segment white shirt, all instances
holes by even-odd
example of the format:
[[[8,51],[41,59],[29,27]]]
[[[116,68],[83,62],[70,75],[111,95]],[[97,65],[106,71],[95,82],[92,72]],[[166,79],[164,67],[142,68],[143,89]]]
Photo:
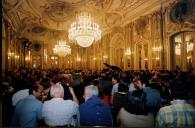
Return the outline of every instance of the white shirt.
[[[61,98],[54,98],[52,99],[44,102],[42,110],[42,116],[45,122],[48,126],[62,126],[70,124],[74,126],[75,124],[73,117],[73,115],[77,115],[78,113],[78,105],[76,103],[71,100],[65,100]]]
[[[29,89],[22,89],[24,90],[20,90],[13,94],[12,99],[12,105],[15,106],[19,100],[20,101],[22,99],[23,99],[28,96],[29,96]]]
[[[117,84],[113,85],[111,95],[115,95],[113,94],[119,91],[118,90],[119,83],[115,83]]]
[[[136,90],[134,83],[132,82],[129,86],[129,92],[132,92]]]

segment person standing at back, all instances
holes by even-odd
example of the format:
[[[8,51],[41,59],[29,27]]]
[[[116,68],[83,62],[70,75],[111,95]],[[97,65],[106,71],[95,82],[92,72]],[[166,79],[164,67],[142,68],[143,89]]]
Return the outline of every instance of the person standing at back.
[[[112,83],[113,85],[111,93],[111,99],[110,103],[113,104],[113,102],[114,94],[118,92],[119,80],[120,80],[118,76],[119,75],[114,75],[112,78]]]

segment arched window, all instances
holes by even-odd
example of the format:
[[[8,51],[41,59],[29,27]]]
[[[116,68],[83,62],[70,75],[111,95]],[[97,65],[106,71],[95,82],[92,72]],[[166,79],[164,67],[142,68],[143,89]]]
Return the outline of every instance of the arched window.
[[[185,71],[185,70],[189,69],[188,70],[192,69],[193,52],[195,52],[195,51],[192,50],[195,48],[193,48],[195,44],[194,43],[195,41],[194,32],[182,32],[175,34],[172,39],[173,39],[173,46],[172,44],[173,53],[172,51],[173,57],[172,55],[173,59],[173,63],[174,69],[179,68],[180,68]]]

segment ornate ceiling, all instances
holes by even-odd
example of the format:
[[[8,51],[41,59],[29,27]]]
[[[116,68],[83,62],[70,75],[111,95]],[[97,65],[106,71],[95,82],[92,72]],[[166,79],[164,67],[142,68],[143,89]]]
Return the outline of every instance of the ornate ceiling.
[[[103,31],[103,35],[111,31],[113,27],[119,26],[123,26],[145,14],[150,13],[155,10],[159,9],[160,5],[160,0],[2,0],[3,6],[3,14],[6,19],[11,21],[12,25],[15,29],[19,37],[25,37],[31,40],[36,40],[48,42],[54,39],[61,38],[67,38],[68,34],[67,33],[71,23],[75,20],[75,13],[82,11],[86,11],[90,12],[92,16],[94,21],[101,25],[99,26]],[[162,0],[163,5],[169,4],[170,0]]]

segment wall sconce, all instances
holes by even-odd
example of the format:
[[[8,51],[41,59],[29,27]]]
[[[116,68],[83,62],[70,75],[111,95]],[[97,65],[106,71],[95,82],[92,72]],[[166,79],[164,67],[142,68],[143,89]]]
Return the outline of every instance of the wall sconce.
[[[30,57],[25,57],[26,62],[27,61],[30,61]]]
[[[98,58],[94,57],[93,60],[96,60]]]
[[[151,49],[155,52],[159,52],[161,49],[161,47],[154,47]]]
[[[190,60],[191,58],[191,56],[187,56],[187,60]]]
[[[19,56],[17,55],[15,55],[15,59],[19,59]]]
[[[55,59],[53,55],[51,58],[53,61]]]
[[[148,61],[148,58],[144,58],[145,61]]]
[[[125,55],[131,55],[131,51],[129,47],[127,50],[126,48]]]
[[[9,52],[8,55],[9,57],[14,56],[14,52]]]
[[[109,57],[106,55],[104,55],[103,58],[106,59]]]
[[[160,58],[158,57],[155,58],[156,60],[160,60]]]
[[[81,58],[79,56],[76,60],[80,62],[81,60]]]

